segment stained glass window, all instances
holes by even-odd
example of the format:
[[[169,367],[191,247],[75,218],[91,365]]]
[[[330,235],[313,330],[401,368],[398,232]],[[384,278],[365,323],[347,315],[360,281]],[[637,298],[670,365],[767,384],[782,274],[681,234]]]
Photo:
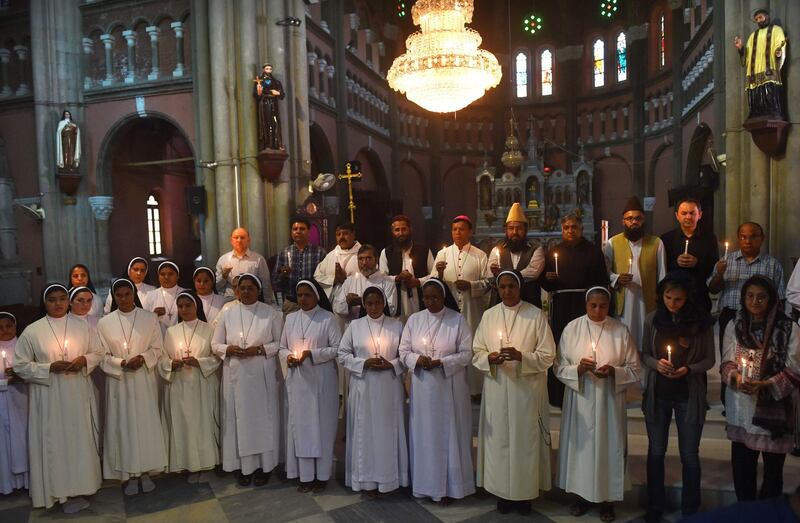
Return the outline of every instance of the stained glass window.
[[[665,66],[666,45],[665,30],[665,18],[662,13],[659,20],[659,58],[660,68]]]
[[[616,40],[617,81],[620,82],[627,80],[627,57],[626,36],[624,32],[620,32]]]
[[[520,51],[516,56],[515,62],[516,84],[516,96],[520,98],[528,96],[528,69],[527,64],[528,60],[526,54]]]
[[[594,81],[593,83],[594,87],[600,87],[604,86],[604,69],[605,65],[604,54],[604,44],[603,40],[598,38],[593,45],[593,75]]]
[[[551,50],[546,49],[541,52],[540,57],[541,85],[541,92],[542,96],[548,96],[553,94],[553,55]]]

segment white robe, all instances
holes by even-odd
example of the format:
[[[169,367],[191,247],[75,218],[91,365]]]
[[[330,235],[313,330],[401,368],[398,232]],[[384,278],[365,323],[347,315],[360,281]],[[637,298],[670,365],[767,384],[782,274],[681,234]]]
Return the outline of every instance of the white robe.
[[[93,292],[92,295],[92,304],[88,315],[98,319],[104,315],[104,305],[98,294]]]
[[[341,365],[350,371],[350,381],[347,414],[347,427],[345,473],[345,485],[356,491],[377,489],[381,492],[388,492],[409,484],[409,465],[404,414],[405,398],[403,383],[404,369],[401,364],[398,351],[403,325],[398,319],[383,316],[377,320],[367,316],[352,322],[345,332],[339,345],[338,358]],[[393,369],[387,370],[364,369],[365,360],[379,355],[392,364]]]
[[[439,251],[436,256],[431,276],[438,276],[435,265],[441,261],[448,263],[442,277],[450,288],[473,336],[476,330],[488,303],[490,286],[489,279],[493,276],[489,267],[487,255],[479,248],[468,242],[461,251],[454,243]],[[470,394],[481,394],[483,376],[470,367],[468,370]],[[455,281],[460,280],[470,281],[470,289],[462,292],[456,288]]]
[[[164,288],[160,287],[148,292],[142,304],[142,308],[147,311],[154,312],[156,308],[164,307],[166,313],[158,317],[161,328],[162,338],[167,328],[177,324],[179,319],[176,303],[177,295],[186,290],[176,284],[171,288]]]
[[[359,270],[357,272],[347,277],[336,297],[332,303],[333,311],[341,317],[348,323],[358,318],[361,306],[349,306],[346,300],[346,296],[350,293],[362,296],[364,291],[369,287],[374,286],[382,289],[389,307],[390,315],[394,316],[397,309],[397,296],[395,283],[393,278],[384,274],[377,270],[368,277],[364,276]]]
[[[206,322],[211,325],[212,329],[216,327],[219,314],[226,303],[224,296],[213,293],[205,296],[199,296],[202,303],[203,311],[206,317]]]
[[[314,279],[320,284],[332,303],[340,291],[341,285],[334,285],[335,273],[335,264],[339,263],[348,277],[358,271],[357,253],[361,246],[357,240],[350,249],[342,249],[337,245],[334,250],[328,253],[325,257],[319,264],[314,273]]]
[[[105,374],[101,365],[97,365],[91,373],[90,376],[97,405],[97,430],[99,435],[98,440],[102,449],[104,434],[105,414],[106,410],[105,401]],[[86,322],[91,330],[96,334],[97,326],[101,317],[93,316],[88,314],[81,316],[69,312],[70,317]]]
[[[282,313],[272,306],[259,302],[249,305],[242,305],[238,300],[220,314],[212,341],[212,347],[216,355],[223,360],[222,385],[220,394],[221,454],[223,469],[229,472],[239,470],[246,476],[260,469],[267,474],[280,462],[281,423],[281,382],[276,360],[283,326]],[[227,357],[226,352],[228,345],[239,346],[262,346],[266,354],[249,358]]]
[[[547,319],[541,310],[526,302],[521,302],[512,309],[501,303],[486,311],[475,335],[473,365],[485,374],[480,412],[477,459],[477,484],[500,498],[518,501],[536,499],[542,490],[549,490],[551,486],[550,457],[549,410],[547,386],[547,369],[552,365],[555,355],[555,344]],[[487,358],[491,352],[499,352],[501,346],[507,344],[522,352],[522,361],[507,361],[499,365],[490,365]],[[505,332],[507,328],[510,334],[502,344],[497,332]]]
[[[286,463],[287,478],[299,478],[303,483],[317,479],[323,481],[329,480],[332,469],[333,452],[338,422],[338,378],[335,362],[341,334],[333,314],[318,306],[309,311],[299,310],[288,314],[280,345],[280,360],[286,383],[288,409],[286,439],[287,458]],[[304,350],[311,350],[311,358],[305,360],[301,366],[289,368],[286,362],[290,353],[299,358]]]
[[[137,291],[137,296],[142,304],[143,304],[146,296],[149,292],[155,289],[155,287],[144,282],[136,285]],[[109,314],[111,311],[113,297],[110,289],[104,305],[104,314]]]
[[[219,462],[219,373],[220,359],[212,352],[211,341],[214,330],[208,323],[195,320],[190,322],[182,322],[168,329],[164,341],[164,348],[158,367],[159,374],[165,381],[162,409],[162,421],[168,458],[167,472],[178,472],[184,470],[194,472],[213,469]],[[198,360],[199,368],[184,366],[177,371],[172,371],[172,360],[186,358],[188,349],[190,355]]]
[[[0,357],[0,494],[10,494],[14,489],[29,488],[27,433],[28,419],[28,385],[24,383],[8,384],[5,374],[5,368],[12,368],[14,361],[14,353],[17,339],[15,336],[12,340],[0,341],[0,350],[5,351],[5,362]]]
[[[410,297],[405,286],[401,285],[398,295],[398,304],[401,312],[398,317],[404,325],[408,317],[420,310],[420,301],[417,294],[418,289],[411,289]],[[427,274],[417,276],[421,284],[429,278],[429,273],[434,270],[434,261],[430,250],[427,250],[427,257],[426,262]],[[389,274],[388,260],[386,256],[386,249],[382,249],[379,258],[379,270],[393,278],[398,275]],[[402,266],[404,270],[408,270],[412,274],[414,274],[413,263],[409,250],[402,251]]]
[[[97,429],[97,410],[89,375],[104,356],[96,334],[84,322],[65,316],[57,319],[45,317],[28,326],[17,341],[14,359],[14,371],[28,383],[29,404],[28,433],[30,493],[34,507],[51,507],[56,501],[64,503],[68,497],[92,495],[100,488],[102,482]],[[50,373],[50,363],[63,359],[59,345],[63,346],[65,329],[68,342],[66,360],[70,361],[83,354],[88,365],[78,373]]]
[[[137,307],[132,311],[127,313],[117,310],[101,319],[98,325],[98,332],[106,354],[103,363],[103,369],[106,374],[106,411],[103,454],[103,472],[105,478],[125,481],[132,477],[153,471],[161,471],[166,467],[167,461],[162,425],[159,412],[156,368],[162,352],[163,341],[159,320],[155,314]],[[139,355],[143,356],[145,363],[135,371],[123,369],[121,363]]]
[[[411,316],[404,327],[399,350],[403,365],[412,371],[410,401],[409,430],[409,446],[411,481],[414,496],[430,497],[436,500],[446,497],[459,499],[475,493],[472,457],[472,414],[466,370],[472,358],[472,338],[471,331],[463,316],[447,307],[435,315],[426,309]],[[429,371],[415,368],[419,355],[428,355],[441,360],[443,366]],[[427,345],[422,342],[425,337]]]
[[[625,288],[623,310],[622,316],[619,318],[629,331],[636,347],[641,347],[642,343],[643,329],[644,322],[647,312],[645,307],[639,263],[642,247],[642,239],[635,242],[627,241],[632,254],[631,274],[633,278],[630,284]],[[666,276],[665,252],[663,244],[659,238],[656,256],[657,268],[656,283],[661,281]],[[611,262],[614,258],[613,246],[609,240],[602,249],[607,261],[607,265],[611,268]],[[610,282],[612,287],[616,285],[619,274],[609,271]]]
[[[627,441],[626,388],[639,380],[639,358],[633,339],[624,323],[609,317],[602,323],[593,322],[585,315],[570,322],[565,328],[559,343],[558,359],[555,374],[566,386],[561,421],[558,466],[558,487],[578,495],[590,502],[622,501],[624,495],[627,471]],[[577,368],[582,357],[593,358],[592,341],[596,342],[597,368],[607,364],[614,367],[613,375],[604,379],[587,372],[579,379]]]

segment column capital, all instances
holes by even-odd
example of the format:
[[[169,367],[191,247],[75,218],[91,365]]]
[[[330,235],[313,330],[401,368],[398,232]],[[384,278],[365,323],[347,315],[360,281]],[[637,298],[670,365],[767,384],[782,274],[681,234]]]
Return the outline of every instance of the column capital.
[[[11,51],[8,49],[4,48],[0,48],[0,62],[1,62],[5,64],[9,63],[11,55]]]
[[[21,45],[17,45],[13,48],[16,53],[19,60],[26,60],[28,55],[29,48],[27,46]]]
[[[327,61],[323,58],[319,58],[317,61],[317,65],[320,73],[323,73],[325,70],[327,65]]]
[[[111,49],[112,45],[115,41],[115,37],[113,35],[109,34],[100,34],[100,39],[103,43],[106,49]]]
[[[88,200],[95,218],[97,221],[107,221],[112,213],[114,207],[113,203],[114,199],[112,196],[89,196]]]
[[[333,65],[327,65],[325,69],[325,71],[328,77],[332,79],[335,73],[335,66]]]
[[[81,41],[82,43],[83,50],[85,54],[91,54],[93,47],[94,42],[91,38],[87,37],[83,37]]]
[[[177,38],[182,38],[183,36],[183,24],[181,21],[171,22],[170,26],[174,31],[176,35]]]
[[[152,42],[153,41],[157,41],[160,33],[160,29],[156,26],[148,26],[144,29],[150,37]]]
[[[308,52],[307,55],[307,59],[308,65],[313,66],[315,65],[317,58],[317,54],[314,52]]]
[[[122,32],[122,34],[126,41],[128,46],[132,46],[135,45],[137,38],[137,34],[135,31],[131,30],[126,30]]]

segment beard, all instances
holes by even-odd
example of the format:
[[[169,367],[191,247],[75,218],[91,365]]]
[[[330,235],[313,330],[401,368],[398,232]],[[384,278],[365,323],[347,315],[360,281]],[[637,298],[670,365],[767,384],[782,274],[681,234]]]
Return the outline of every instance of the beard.
[[[393,242],[395,246],[403,250],[407,249],[411,246],[412,242],[411,238],[408,236],[403,236],[401,237],[397,237],[393,238]]]
[[[511,252],[516,253],[520,252],[525,248],[527,243],[525,238],[506,238],[506,246]]]
[[[769,19],[766,19],[762,22],[757,23],[758,27],[761,29],[766,28],[770,23]]]
[[[644,234],[643,228],[634,229],[624,226],[624,234],[627,239],[634,242],[640,240]]]

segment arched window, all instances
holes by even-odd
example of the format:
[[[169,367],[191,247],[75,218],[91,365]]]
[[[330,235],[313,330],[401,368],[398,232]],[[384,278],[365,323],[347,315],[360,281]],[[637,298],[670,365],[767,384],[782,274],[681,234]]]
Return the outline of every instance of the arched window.
[[[520,52],[516,55],[515,62],[516,84],[516,97],[520,98],[528,96],[528,64],[527,54]]]
[[[659,61],[660,67],[664,67],[666,62],[666,47],[665,24],[665,17],[662,13],[659,19]]]
[[[604,69],[605,65],[604,54],[604,43],[602,39],[598,38],[593,44],[593,83],[594,87],[600,87],[604,86]]]
[[[552,51],[546,49],[540,53],[541,88],[541,92],[542,96],[548,96],[553,94],[553,58]]]
[[[622,82],[627,80],[627,57],[626,36],[624,32],[620,32],[616,40],[616,51],[617,73],[617,81]]]
[[[150,256],[162,254],[162,242],[159,204],[154,194],[150,194],[146,202],[149,252]]]

